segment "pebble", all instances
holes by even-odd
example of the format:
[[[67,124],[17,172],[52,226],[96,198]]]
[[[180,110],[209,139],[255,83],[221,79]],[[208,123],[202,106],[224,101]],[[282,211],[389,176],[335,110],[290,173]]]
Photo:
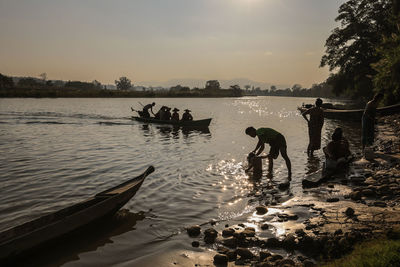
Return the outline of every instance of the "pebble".
[[[348,207],[345,212],[346,216],[350,217],[354,216],[355,210],[350,207]]]
[[[216,254],[214,257],[214,264],[223,265],[227,265],[228,261],[228,256],[223,254]]]
[[[239,248],[235,250],[237,251],[236,252],[241,258],[242,259],[250,259],[254,257],[253,253],[248,249],[246,248]]]
[[[190,237],[195,237],[199,235],[201,231],[201,227],[198,225],[195,225],[191,226],[187,228],[187,232]]]
[[[338,202],[339,200],[339,198],[329,198],[325,201],[330,202]]]
[[[192,243],[192,247],[199,247],[200,245],[201,244],[197,241],[193,241]]]
[[[268,211],[268,209],[264,206],[259,206],[257,207],[256,208],[257,214],[259,215],[263,215],[267,213]]]

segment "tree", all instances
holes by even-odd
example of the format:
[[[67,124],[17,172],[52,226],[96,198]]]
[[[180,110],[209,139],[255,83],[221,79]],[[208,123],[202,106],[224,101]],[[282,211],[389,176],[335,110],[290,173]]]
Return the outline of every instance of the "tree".
[[[210,80],[206,82],[205,89],[208,90],[219,90],[220,88],[220,84],[218,80]]]
[[[384,91],[384,102],[389,105],[394,104],[400,101],[400,0],[394,0],[393,11],[391,20],[394,30],[390,35],[384,36],[382,43],[377,49],[377,52],[381,58],[378,62],[372,65],[374,69],[377,73],[374,78],[375,91]]]
[[[12,88],[14,87],[14,83],[12,78],[4,75],[3,76],[0,72],[0,89],[5,88]]]
[[[100,89],[102,88],[102,84],[98,81],[97,80],[93,80],[92,83],[95,88]]]
[[[44,82],[44,84],[47,79],[47,73],[43,72],[45,73],[42,73],[38,75],[42,80]]]
[[[277,89],[275,85],[271,85],[270,90],[270,91],[274,92],[272,91],[276,91],[276,89]]]
[[[250,85],[246,85],[244,86],[247,92],[248,91],[250,91],[248,90],[252,87]]]
[[[120,77],[119,80],[115,80],[115,83],[118,90],[127,90],[131,88],[132,88],[133,85],[131,84],[131,80],[124,76],[122,77]]]
[[[242,91],[239,85],[232,85],[234,86],[230,86],[230,88],[233,92],[233,94],[235,97],[239,97],[242,96]]]
[[[371,63],[375,63],[379,60],[379,56],[375,53],[375,49],[380,42],[382,34],[390,32],[390,27],[388,23],[388,17],[392,0],[350,0],[340,6],[339,10],[339,14],[335,21],[340,21],[340,26],[335,28],[326,41],[326,51],[321,60],[320,67],[329,66],[330,71],[337,71],[327,80],[333,87],[334,92],[338,95],[347,91],[351,96],[364,96],[369,98],[371,96],[373,87],[372,78],[375,74],[375,70],[371,67]]]

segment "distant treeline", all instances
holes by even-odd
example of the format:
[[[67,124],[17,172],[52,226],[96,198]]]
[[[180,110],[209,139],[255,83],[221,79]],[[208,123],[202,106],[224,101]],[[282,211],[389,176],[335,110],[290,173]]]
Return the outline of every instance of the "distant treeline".
[[[259,87],[250,89],[247,88],[244,92],[245,95],[253,95],[276,96],[300,97],[316,97],[331,98],[336,97],[332,90],[332,86],[324,82],[320,84],[315,84],[310,88],[302,88],[300,84],[296,84],[291,88],[282,89],[278,89],[274,86],[270,86],[272,87],[268,90],[261,90]]]
[[[34,97],[38,98],[45,97],[127,97],[238,97],[242,95],[242,91],[234,88],[229,89],[213,88],[208,88],[202,89],[196,88],[192,89],[178,85],[169,89],[155,90],[150,89],[146,90],[145,87],[142,91],[130,90],[132,86],[123,88],[119,88],[116,80],[118,90],[113,90],[107,89],[97,81],[90,82],[71,81],[61,84],[56,85],[51,81],[38,80],[38,79],[29,77],[20,79],[15,85],[13,79],[4,75],[0,74],[0,97]]]

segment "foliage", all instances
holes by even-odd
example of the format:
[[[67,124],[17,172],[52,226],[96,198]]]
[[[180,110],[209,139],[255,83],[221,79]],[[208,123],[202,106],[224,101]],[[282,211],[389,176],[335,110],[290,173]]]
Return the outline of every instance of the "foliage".
[[[40,87],[42,84],[38,82],[38,80],[34,78],[28,77],[27,78],[23,78],[19,80],[17,84],[19,87],[26,88],[33,88]]]
[[[393,15],[391,19],[391,23],[395,29],[393,33],[383,38],[381,45],[376,49],[381,58],[378,62],[372,65],[377,73],[374,79],[374,83],[376,90],[383,91],[385,96],[384,100],[386,104],[394,104],[400,101],[400,0],[395,0],[393,7]]]
[[[334,267],[338,266],[345,267],[360,267],[367,266],[382,267],[399,266],[400,260],[400,240],[390,240],[385,239],[381,240],[378,240],[367,242],[357,246],[351,254],[343,258],[322,266],[329,267]]]
[[[334,92],[338,95],[343,93],[347,93],[353,97],[362,97],[370,98],[373,93],[373,85],[372,78],[376,73],[370,63],[375,63],[380,59],[374,49],[380,44],[382,35],[392,32],[393,30],[388,22],[388,18],[391,11],[392,0],[350,0],[340,6],[339,10],[339,14],[335,21],[340,22],[340,26],[336,27],[326,41],[326,51],[321,60],[320,67],[329,66],[330,71],[335,71],[327,81],[333,86]]]
[[[122,90],[127,90],[133,87],[132,83],[131,85],[131,80],[124,76],[122,77],[120,77],[119,80],[115,80],[115,83],[117,87],[117,89]]]
[[[206,82],[205,89],[208,90],[216,90],[221,89],[220,84],[218,80],[210,80]]]
[[[0,89],[5,88],[12,88],[14,87],[14,83],[12,78],[4,75],[3,76],[0,72]]]
[[[94,89],[97,87],[92,83],[76,81],[69,81],[63,86],[67,88],[83,89],[92,90],[90,89]]]

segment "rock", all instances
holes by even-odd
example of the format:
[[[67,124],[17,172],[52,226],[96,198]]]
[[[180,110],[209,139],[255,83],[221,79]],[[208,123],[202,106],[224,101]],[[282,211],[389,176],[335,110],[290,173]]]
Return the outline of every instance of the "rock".
[[[235,261],[237,258],[237,254],[235,250],[229,250],[226,255],[228,256],[228,260],[231,261]]]
[[[222,265],[226,266],[228,262],[228,256],[221,254],[216,254],[214,257],[214,264],[218,265]]]
[[[275,266],[275,265],[268,262],[263,262],[260,264],[256,266],[263,267],[271,267]]]
[[[327,202],[338,202],[339,200],[339,198],[329,198],[328,197]]]
[[[216,237],[218,236],[218,232],[214,229],[213,228],[209,228],[204,231],[204,236],[205,234],[204,240],[207,244],[211,244],[215,242]]]
[[[252,259],[254,256],[252,252],[248,249],[244,248],[239,248],[235,250],[237,251],[236,252],[241,258],[242,259]]]
[[[199,247],[200,245],[201,244],[197,241],[194,241],[190,244],[192,244],[192,247]]]
[[[373,185],[377,183],[377,181],[372,177],[368,177],[365,181],[365,183],[369,185]]]
[[[284,183],[280,183],[278,186],[279,190],[285,190],[289,188],[290,186],[290,182],[286,182]]]
[[[371,189],[365,189],[361,191],[361,193],[362,195],[367,197],[371,197],[375,195],[375,191],[374,191]]]
[[[245,225],[243,223],[241,223],[239,224],[237,225],[243,228],[245,228]]]
[[[238,243],[238,242],[237,238],[233,237],[231,237],[226,239],[225,239],[222,241],[223,245],[224,245],[230,248],[236,248]]]
[[[298,219],[298,215],[294,214],[290,214],[288,217],[288,220],[297,220]]]
[[[232,236],[235,232],[236,231],[232,228],[227,228],[222,231],[222,235],[225,237],[229,237]]]
[[[292,250],[296,247],[297,243],[296,244],[296,239],[293,234],[289,234],[283,239],[282,243],[282,247],[287,250]]]
[[[280,265],[281,266],[294,266],[296,265],[294,261],[291,259],[287,259],[289,258],[281,260]]]
[[[343,234],[343,233],[342,229],[337,229],[334,233],[334,235],[339,235]]]
[[[275,262],[275,261],[283,259],[283,257],[281,255],[277,254],[272,254],[271,256],[267,258],[269,260],[267,261]]]
[[[195,237],[199,235],[201,231],[201,227],[198,225],[195,225],[191,226],[187,228],[187,232],[190,237]]]
[[[267,230],[269,227],[269,225],[267,224],[262,224],[261,227],[262,230]]]
[[[301,228],[295,230],[295,234],[298,236],[304,236],[305,234],[304,230]]]
[[[380,207],[385,207],[388,205],[384,202],[380,201],[376,201],[372,204],[375,206]]]
[[[271,253],[267,251],[260,251],[260,261],[265,261],[263,260],[267,258],[272,255],[271,254]]]
[[[345,212],[346,216],[350,217],[354,216],[355,210],[350,207],[348,207]]]
[[[259,215],[263,215],[267,213],[268,211],[268,209],[264,206],[259,206],[257,207],[256,208],[257,214]]]
[[[266,244],[267,247],[273,248],[277,248],[281,246],[281,243],[277,238],[273,237],[272,238],[268,238],[265,244]]]
[[[254,237],[255,235],[255,229],[252,227],[248,227],[246,228],[241,232],[247,237]]]
[[[228,252],[230,250],[224,247],[220,246],[219,248],[218,246],[217,252],[220,254],[224,254],[225,256]]]
[[[350,197],[352,200],[356,200],[356,201],[361,199],[361,195],[362,196],[360,192],[358,191],[356,192],[354,192],[350,193]]]

